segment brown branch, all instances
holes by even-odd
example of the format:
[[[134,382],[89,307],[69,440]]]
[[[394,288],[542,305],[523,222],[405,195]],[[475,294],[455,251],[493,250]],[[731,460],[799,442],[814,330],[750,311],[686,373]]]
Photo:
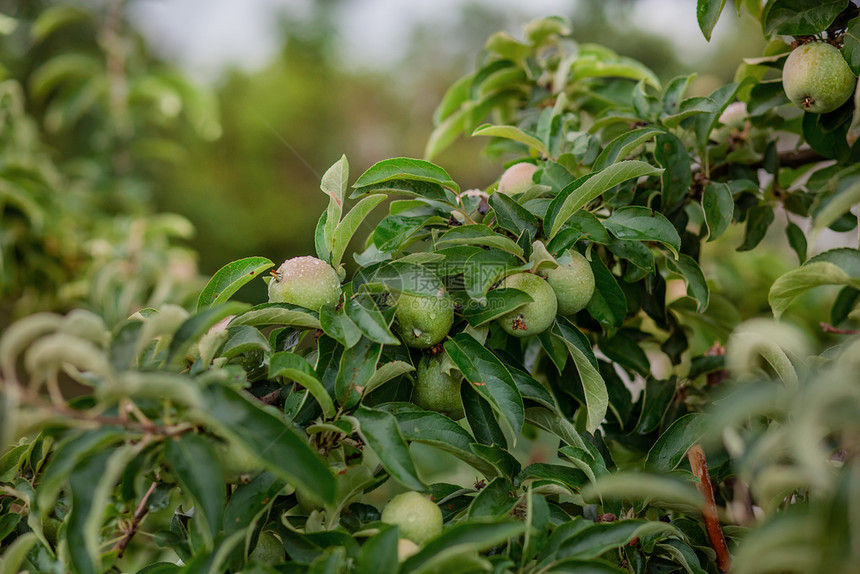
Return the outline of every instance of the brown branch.
[[[778,157],[778,162],[780,167],[795,168],[809,164],[824,161],[828,159],[812,149],[800,149],[800,150],[781,152]],[[710,177],[712,180],[728,174],[730,164],[721,164],[714,167],[710,172]],[[748,165],[748,167],[758,168],[763,167],[763,160]]]
[[[828,323],[824,322],[820,322],[820,327],[824,333],[845,334],[853,335],[860,334],[860,330],[848,329],[843,329],[837,328]]]
[[[148,512],[148,508],[147,504],[149,499],[157,487],[157,482],[152,482],[149,488],[142,498],[135,510],[133,515],[132,522],[125,535],[114,545],[113,550],[118,550],[118,557],[122,557],[126,548],[138,530],[141,522]]]
[[[274,391],[262,396],[256,398],[265,404],[270,405],[277,405],[280,400],[281,390],[283,389],[279,388]]]
[[[693,472],[699,479],[698,489],[705,498],[705,504],[702,510],[709,541],[717,556],[717,564],[720,572],[727,572],[731,566],[731,559],[725,538],[720,524],[715,501],[713,488],[710,478],[704,451],[700,445],[696,444],[689,449],[687,456]]]

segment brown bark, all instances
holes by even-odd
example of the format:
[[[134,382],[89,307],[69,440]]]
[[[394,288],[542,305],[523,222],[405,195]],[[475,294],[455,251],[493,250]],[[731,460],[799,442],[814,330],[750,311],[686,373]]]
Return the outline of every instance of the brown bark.
[[[698,488],[706,501],[702,510],[709,541],[717,556],[717,564],[720,572],[727,572],[731,566],[731,559],[727,545],[720,523],[714,496],[713,486],[710,480],[705,454],[701,446],[697,444],[689,449],[687,456],[693,472],[699,479]]]

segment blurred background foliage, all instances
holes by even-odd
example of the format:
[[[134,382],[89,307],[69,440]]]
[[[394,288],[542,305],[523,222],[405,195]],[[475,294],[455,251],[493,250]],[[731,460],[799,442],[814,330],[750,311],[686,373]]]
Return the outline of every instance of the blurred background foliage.
[[[144,0],[71,2],[0,1],[0,49],[3,78],[1,143],[0,328],[12,318],[40,309],[64,309],[85,304],[115,323],[141,306],[188,300],[201,285],[200,275],[210,275],[226,262],[255,254],[278,260],[313,252],[313,228],[327,198],[319,191],[320,173],[345,153],[356,175],[384,157],[420,157],[432,128],[432,113],[448,86],[476,66],[475,57],[487,36],[501,28],[517,36],[528,17],[519,10],[464,0],[446,26],[417,22],[406,46],[393,46],[396,56],[370,66],[352,63],[338,37],[337,24],[349,4],[341,0],[318,1],[299,11],[285,0],[275,10],[282,46],[261,68],[231,67],[196,84],[187,78],[199,75],[158,53],[159,45],[140,34],[134,17]],[[660,35],[637,27],[632,0],[582,0],[570,4],[569,16],[578,42],[596,42],[644,62],[663,80],[694,70],[698,75],[689,95],[706,94],[732,78],[739,61],[762,53],[761,37],[752,18],[738,18],[732,9],[706,56],[692,64],[671,36],[681,28]],[[776,231],[771,254],[740,257],[734,251],[743,238],[729,235],[709,246],[717,291],[758,309],[743,309],[741,315],[769,313],[765,292],[774,278],[795,264],[781,232]],[[484,140],[460,140],[436,159],[464,189],[488,187],[499,177],[503,166],[482,154]],[[815,331],[824,300],[833,294],[819,289],[798,309],[798,321]],[[709,326],[723,339],[735,322],[724,312],[720,321]],[[262,283],[243,298],[257,302],[265,299]],[[678,23],[698,35],[694,20]],[[760,285],[760,298],[749,297],[751,285]]]

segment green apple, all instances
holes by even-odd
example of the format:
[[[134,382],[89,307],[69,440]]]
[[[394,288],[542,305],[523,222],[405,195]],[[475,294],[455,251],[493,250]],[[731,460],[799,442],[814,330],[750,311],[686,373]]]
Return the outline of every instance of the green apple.
[[[498,287],[519,289],[532,297],[533,301],[503,315],[497,320],[501,326],[508,334],[521,338],[539,334],[550,327],[557,313],[558,307],[557,299],[554,291],[547,281],[531,273],[519,273],[506,277]]]
[[[397,322],[396,328],[406,345],[413,348],[424,349],[435,345],[442,341],[450,330],[454,319],[454,306],[450,295],[443,291],[436,297],[415,296],[407,294],[401,294],[398,300],[395,315]]]
[[[273,274],[268,286],[269,303],[289,303],[317,311],[325,306],[334,307],[338,304],[341,293],[341,287],[337,272],[327,263],[319,259],[309,256],[304,256],[286,260]]]
[[[414,491],[410,491],[396,496],[386,505],[381,514],[381,519],[384,523],[398,526],[400,536],[422,546],[442,532],[443,519],[439,507],[426,496]]]
[[[558,313],[564,316],[571,316],[586,307],[592,297],[595,287],[595,280],[591,266],[587,259],[577,251],[569,251],[570,263],[562,264],[555,268],[542,270],[541,275],[545,277],[547,282],[553,290],[556,296],[558,304]]]
[[[228,440],[224,442],[217,442],[214,448],[218,457],[218,461],[227,482],[232,483],[240,482],[243,477],[247,477],[260,471],[262,467],[257,458],[242,444],[232,440]]]
[[[249,556],[249,559],[258,562],[271,565],[283,562],[286,557],[285,549],[283,544],[280,539],[273,534],[267,531],[262,531],[259,536],[255,547]]]
[[[534,184],[533,177],[538,168],[534,164],[522,162],[513,165],[506,170],[501,177],[497,188],[497,192],[509,195],[516,195],[524,192],[531,188]]]
[[[442,371],[442,358],[426,355],[419,362],[417,373],[417,381],[414,386],[411,400],[418,406],[426,410],[431,410],[440,412],[455,420],[461,419],[465,415],[460,392],[462,377],[449,375]]]
[[[838,48],[826,42],[812,42],[796,47],[788,57],[783,68],[782,79],[785,93],[792,102],[809,112],[816,113],[826,113],[837,109],[849,99],[854,91],[857,80]]]

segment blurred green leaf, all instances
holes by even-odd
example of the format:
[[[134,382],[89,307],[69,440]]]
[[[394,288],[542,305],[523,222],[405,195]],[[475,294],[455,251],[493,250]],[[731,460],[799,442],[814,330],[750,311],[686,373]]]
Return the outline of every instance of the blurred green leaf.
[[[825,30],[848,4],[848,0],[768,0],[762,11],[762,28],[767,36],[776,34],[797,36],[802,35],[813,35]]]

